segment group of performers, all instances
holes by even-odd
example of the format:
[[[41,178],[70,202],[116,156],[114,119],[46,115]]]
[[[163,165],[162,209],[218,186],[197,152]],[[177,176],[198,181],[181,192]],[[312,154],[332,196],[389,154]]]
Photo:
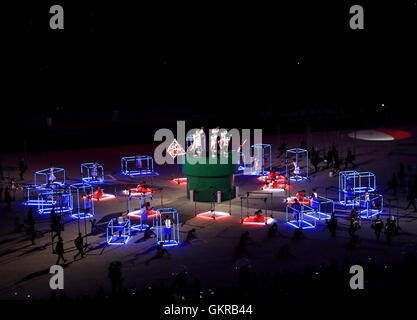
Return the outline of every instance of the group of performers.
[[[142,231],[148,230],[149,228],[153,228],[153,220],[150,218],[154,218],[159,217],[161,213],[151,206],[150,201],[143,204],[138,213],[133,215],[140,218],[140,227]],[[162,217],[162,222],[164,226],[162,233],[164,236],[164,241],[171,241],[173,219],[167,214]]]
[[[278,174],[274,168],[272,168],[267,177],[262,180],[266,183],[262,186],[262,189],[281,189],[288,190],[289,186],[288,181],[286,177]]]
[[[212,157],[217,157],[218,153],[217,150],[218,146],[220,150],[220,155],[227,156],[228,152],[228,148],[230,140],[230,135],[228,135],[227,129],[219,129],[218,127],[210,130],[210,149]],[[194,131],[192,137],[193,141],[191,145],[188,149],[188,151],[193,151],[195,156],[200,156],[202,151],[204,150],[204,144],[205,142],[203,138],[205,137],[204,131],[203,127]]]
[[[319,209],[319,197],[317,192],[316,189],[312,189],[312,193],[310,196],[306,196],[306,192],[305,190],[301,190],[297,192],[295,196],[289,197],[287,199],[287,204],[292,205],[293,205],[293,208],[297,208],[301,209],[301,205],[305,205],[309,206],[315,210],[317,213]]]

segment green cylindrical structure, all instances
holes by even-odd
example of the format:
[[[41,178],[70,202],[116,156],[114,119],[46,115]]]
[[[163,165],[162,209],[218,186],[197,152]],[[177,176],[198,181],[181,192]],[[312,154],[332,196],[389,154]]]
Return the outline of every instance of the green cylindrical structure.
[[[187,178],[187,198],[190,199],[190,190],[194,190],[194,201],[204,202],[217,201],[217,192],[221,190],[221,201],[228,200],[235,197],[235,192],[233,184],[233,175],[238,171],[238,160],[236,152],[229,152],[229,157],[221,157],[219,156],[214,158],[206,157],[195,157],[191,154],[187,154],[183,166],[183,171]]]

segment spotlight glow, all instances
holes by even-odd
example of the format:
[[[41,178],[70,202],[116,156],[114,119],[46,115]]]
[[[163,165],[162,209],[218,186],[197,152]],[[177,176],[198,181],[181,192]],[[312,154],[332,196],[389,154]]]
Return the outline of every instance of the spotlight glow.
[[[231,217],[230,213],[219,211],[209,211],[201,213],[200,213],[195,216],[198,218],[199,218],[207,220],[219,220]]]

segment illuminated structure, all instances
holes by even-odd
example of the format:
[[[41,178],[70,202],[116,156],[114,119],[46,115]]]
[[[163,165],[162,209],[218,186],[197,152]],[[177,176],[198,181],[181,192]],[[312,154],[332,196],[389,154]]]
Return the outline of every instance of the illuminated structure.
[[[185,177],[182,177],[178,178],[174,178],[169,181],[173,184],[184,186],[188,185],[187,184],[187,178]]]
[[[197,203],[198,202],[194,201],[195,207],[195,214],[194,212],[195,217],[208,220],[220,220],[226,218],[231,217],[231,204],[232,196],[229,197],[229,212],[220,211],[216,210],[216,201],[217,203],[220,197],[221,199],[221,193],[219,190],[216,195],[216,193],[212,193],[212,198],[210,202],[210,210],[198,213],[197,212]]]
[[[81,177],[83,181],[83,182],[93,184],[100,184],[104,182],[104,171],[103,166],[97,163],[93,162],[88,162],[90,163],[85,163],[81,164]]]
[[[359,204],[357,206],[359,214],[362,218],[366,218],[369,219],[378,214],[382,214],[383,210],[383,196],[380,194],[375,193],[371,193],[368,198],[364,195],[366,194],[361,194],[356,197],[355,202]]]
[[[307,205],[301,204],[296,205],[292,204],[286,206],[286,222],[290,225],[296,228],[302,227],[303,229],[314,228],[316,227],[316,222],[318,219],[318,215],[314,209]]]
[[[231,217],[231,214],[227,212],[212,210],[210,210],[208,211],[196,214],[196,217],[207,220],[219,220]]]
[[[143,220],[141,214],[141,209],[148,201],[153,209],[154,205],[154,200],[152,195],[141,194],[143,195],[130,195],[128,198],[128,214],[131,219],[139,220],[138,224],[131,224],[131,229],[134,230],[143,232],[146,228],[150,226],[148,223],[149,219],[152,219],[152,226],[155,225],[155,219],[160,213],[156,211],[148,212],[149,210],[146,211],[147,218],[146,222],[142,221]],[[137,204],[138,206],[134,205]]]
[[[130,239],[130,218],[124,219],[122,224],[119,224],[118,219],[119,218],[115,218],[111,219],[107,226],[107,230],[106,234],[107,244],[110,245],[123,245],[127,243]]]
[[[272,193],[252,192],[248,192],[246,197],[241,197],[241,218],[240,220],[241,224],[250,225],[266,225],[274,221],[272,217]],[[260,213],[260,209],[255,212],[254,215],[250,215],[249,210],[250,207],[249,204],[250,201],[259,201],[260,199],[263,203],[264,210]],[[250,196],[250,193],[256,193],[260,196]],[[246,210],[246,215],[244,215],[244,206]],[[268,195],[270,196],[268,200]],[[269,206],[267,205],[269,201]],[[270,209],[270,214],[268,214]]]
[[[369,172],[345,171],[341,171],[339,174],[339,203],[345,206],[359,205],[359,200],[358,196],[366,191],[366,190],[370,193],[376,191],[376,177],[373,173]]]
[[[132,176],[143,175],[147,175],[154,174],[153,158],[151,156],[143,155],[138,156],[130,156],[121,158],[121,173],[125,175]]]
[[[78,219],[86,219],[90,218],[94,216],[94,202],[92,198],[93,192],[93,188],[90,184],[82,183],[76,183],[70,185],[71,201],[72,217]]]
[[[42,187],[38,185],[28,185],[24,186],[24,190],[26,190],[26,199],[24,203],[24,205],[29,206],[38,206],[39,203],[38,196],[41,193],[53,190],[50,188]]]
[[[155,218],[156,239],[157,243],[164,243],[163,246],[174,246],[178,245],[180,241],[179,238],[179,218],[178,211],[174,208],[160,208],[157,210],[160,214]],[[166,223],[166,219],[170,219],[171,221],[170,223]],[[170,235],[170,239],[166,239],[169,233]]]
[[[190,200],[190,194],[192,194],[192,201],[211,202],[213,199],[213,194],[217,195],[218,191],[220,191],[221,202],[235,197],[235,188],[233,184],[233,176],[237,171],[237,165],[233,160],[233,153],[229,152],[228,157],[219,156],[215,158],[208,157],[196,157],[189,153],[187,153],[183,167],[183,171],[187,178],[187,196]]]
[[[251,160],[252,160],[251,174],[256,175],[265,176],[263,175],[268,175],[271,170],[272,166],[272,153],[270,144],[255,144],[251,146],[250,151]]]
[[[50,188],[60,187],[64,186],[66,181],[65,169],[61,168],[57,168],[51,167],[52,168],[48,168],[40,170],[35,172],[34,177],[34,185],[37,185],[41,187],[52,187]]]
[[[66,190],[61,190],[57,191],[53,190],[44,192],[38,195],[38,210],[39,214],[45,215],[50,214],[53,207],[54,207],[56,213],[63,213],[72,211],[71,205],[72,201],[72,196],[68,189],[64,189]]]
[[[276,172],[272,170],[271,171],[268,175],[263,176],[259,176],[257,179],[262,182],[265,184],[259,188],[262,190],[272,192],[289,190],[290,186],[288,180],[286,176],[280,175]]]
[[[286,175],[289,180],[294,181],[301,181],[309,179],[309,168],[308,151],[304,149],[298,148],[294,148],[286,150]],[[301,159],[305,159],[306,164],[302,168],[301,163]]]
[[[321,196],[317,196],[317,206],[318,207],[314,208],[314,204],[311,202],[315,201],[310,197],[309,196],[310,202],[308,206],[312,208],[315,212],[314,216],[308,211],[305,212],[304,215],[308,216],[314,219],[320,220],[325,219],[330,219],[332,214],[334,211],[334,201],[330,199]]]

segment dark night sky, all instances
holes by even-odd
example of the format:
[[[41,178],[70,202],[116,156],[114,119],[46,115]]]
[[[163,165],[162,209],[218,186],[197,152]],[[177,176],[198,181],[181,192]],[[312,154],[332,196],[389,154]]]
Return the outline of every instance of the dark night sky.
[[[307,4],[297,1],[287,4],[263,5],[251,3],[215,4],[208,2],[152,5],[115,1],[107,3],[83,1],[76,4],[72,1],[34,1],[9,10],[2,10],[3,56],[1,63],[3,83],[0,98],[0,103],[13,124],[23,108],[28,109],[28,117],[50,114],[58,107],[68,113],[79,114],[74,119],[82,118],[84,110],[136,110],[147,119],[165,115],[172,116],[173,121],[190,116],[204,119],[206,113],[218,113],[220,109],[230,121],[253,121],[253,113],[263,108],[270,108],[275,116],[294,108],[314,110],[342,107],[353,113],[358,110],[375,108],[382,103],[396,110],[405,110],[416,103],[415,91],[417,10],[416,0],[387,3],[377,1],[336,2],[332,4],[314,1]],[[49,30],[49,7],[53,4],[62,4],[65,11],[65,30]],[[354,4],[362,4],[365,12],[365,30],[349,30],[349,7]],[[248,113],[242,112],[243,108],[250,108]],[[18,18],[10,12],[18,12]],[[208,112],[208,107],[217,109]]]

